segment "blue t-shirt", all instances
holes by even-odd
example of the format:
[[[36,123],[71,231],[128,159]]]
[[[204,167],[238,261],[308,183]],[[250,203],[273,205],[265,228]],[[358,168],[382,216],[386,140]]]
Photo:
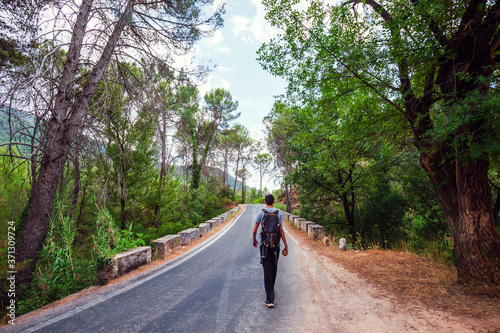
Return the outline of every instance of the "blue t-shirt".
[[[278,214],[277,215],[278,219],[278,223],[280,226],[281,228],[281,225],[284,221],[284,219],[280,211],[277,209],[273,207],[265,207],[264,209],[268,212],[273,212],[277,210],[278,210]],[[257,215],[256,214],[255,222],[261,224],[262,221],[265,215],[265,214],[261,209]],[[262,245],[262,240],[260,235],[259,238],[259,245]]]

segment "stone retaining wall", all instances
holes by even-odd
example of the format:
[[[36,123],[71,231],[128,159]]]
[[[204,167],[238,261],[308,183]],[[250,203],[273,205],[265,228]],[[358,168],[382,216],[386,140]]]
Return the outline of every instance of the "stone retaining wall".
[[[308,235],[315,240],[323,240],[323,239],[325,236],[325,230],[323,226],[314,223],[308,225]]]
[[[119,253],[114,256],[112,260],[113,264],[113,271],[116,277],[120,276],[129,272],[139,267],[151,263],[151,247],[145,246],[131,249],[125,252]]]
[[[293,224],[296,228],[301,229],[301,231],[306,232],[312,239],[317,240],[324,240],[325,236],[325,231],[324,227],[313,222],[307,220],[296,215],[281,211],[284,218]]]
[[[211,229],[211,225],[207,223],[202,223],[197,227],[199,227],[201,236],[206,235],[204,234],[208,234],[208,233]]]
[[[308,225],[310,224],[314,224],[313,222],[302,219],[300,221],[300,229],[304,232],[308,233]]]
[[[178,233],[180,237],[180,241],[181,245],[186,245],[194,241],[199,238],[201,236],[199,228],[191,228],[186,230],[185,230]]]
[[[167,235],[165,236],[160,238],[153,241],[153,244],[155,244],[155,256],[160,257],[158,258],[163,258],[169,253],[179,247],[180,247],[180,236],[178,235]]]

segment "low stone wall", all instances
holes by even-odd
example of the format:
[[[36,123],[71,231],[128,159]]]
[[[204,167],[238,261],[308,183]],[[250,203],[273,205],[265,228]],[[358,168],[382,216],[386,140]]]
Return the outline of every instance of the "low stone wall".
[[[313,224],[315,223],[310,221],[304,220],[300,220],[300,229],[304,232],[308,233],[308,226],[309,224]]]
[[[317,240],[323,240],[323,239],[325,236],[325,230],[323,226],[313,223],[308,225],[308,234],[312,239]]]
[[[216,227],[217,225],[217,221],[214,219],[204,222],[210,226],[210,230]]]
[[[116,277],[120,276],[129,272],[139,267],[151,263],[151,247],[145,246],[131,249],[125,252],[119,253],[114,256],[112,260],[113,266],[113,270]]]
[[[198,227],[200,230],[200,237],[206,234],[208,234],[211,228],[211,225],[205,222],[206,223],[201,223]]]
[[[200,229],[198,228],[192,228],[185,230],[178,233],[180,237],[180,241],[181,245],[186,245],[190,243],[199,238],[200,238]]]
[[[313,222],[305,219],[293,214],[287,212],[281,211],[281,213],[285,219],[292,223],[295,227],[308,234],[312,239],[317,240],[321,240],[326,244],[330,244],[330,241],[326,242],[325,239],[325,231],[324,227]]]
[[[179,247],[180,247],[180,236],[178,235],[167,235],[165,236],[160,238],[153,241],[153,243],[155,246],[155,253],[153,254],[159,258],[163,258],[169,253]]]
[[[293,220],[294,226],[299,229],[303,228],[301,226],[302,221],[303,222],[306,222],[307,220],[303,218],[298,217],[294,217]]]

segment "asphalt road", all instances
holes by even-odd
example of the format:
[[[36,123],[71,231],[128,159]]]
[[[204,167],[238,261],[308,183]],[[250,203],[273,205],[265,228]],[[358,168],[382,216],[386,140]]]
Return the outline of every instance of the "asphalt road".
[[[164,265],[146,273],[100,289],[90,294],[16,322],[15,326],[10,325],[0,329],[3,332],[86,332],[290,332],[306,330],[303,311],[309,302],[303,275],[297,267],[303,266],[294,241],[288,240],[290,254],[286,257],[280,256],[275,293],[276,308],[270,310],[264,305],[265,297],[263,275],[258,250],[252,246],[252,233],[254,217],[264,205],[248,205],[236,220],[216,236]]]

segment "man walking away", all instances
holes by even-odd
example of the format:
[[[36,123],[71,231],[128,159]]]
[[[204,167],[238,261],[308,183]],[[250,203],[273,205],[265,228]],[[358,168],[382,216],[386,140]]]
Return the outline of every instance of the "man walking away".
[[[274,307],[274,288],[277,272],[277,266],[280,249],[280,239],[282,239],[285,246],[283,253],[284,257],[288,255],[288,247],[282,225],[284,221],[283,217],[279,210],[274,208],[274,195],[268,194],[265,198],[266,208],[262,210],[257,214],[253,231],[253,247],[260,245],[261,262],[264,272],[264,280],[266,295],[266,306],[270,308]],[[259,225],[261,225],[260,242],[257,243],[256,236]]]

